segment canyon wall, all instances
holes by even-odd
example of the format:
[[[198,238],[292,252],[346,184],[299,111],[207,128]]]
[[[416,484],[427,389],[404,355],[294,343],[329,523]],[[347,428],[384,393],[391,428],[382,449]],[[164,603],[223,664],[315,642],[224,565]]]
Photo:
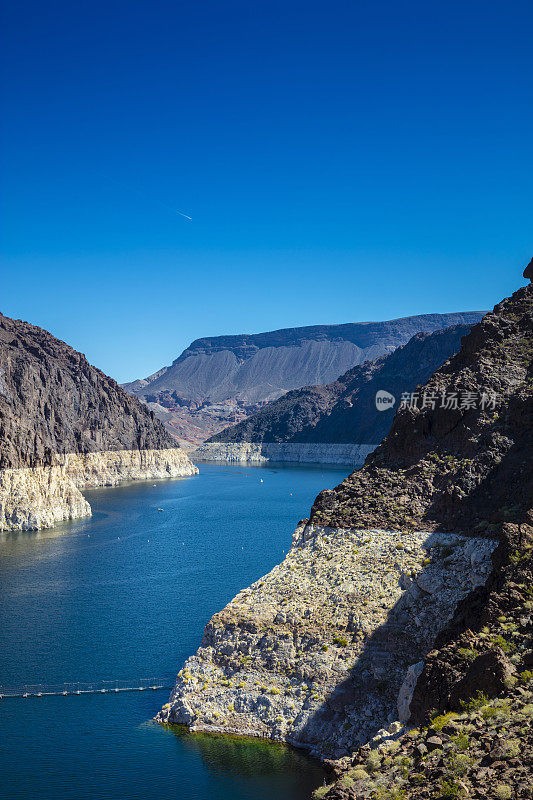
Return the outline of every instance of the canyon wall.
[[[251,460],[257,460],[258,453],[268,460],[348,464],[354,467],[363,463],[366,456],[373,451],[386,435],[402,397],[422,384],[460,348],[462,338],[471,330],[469,325],[457,325],[432,333],[417,333],[408,343],[377,359],[355,367],[330,384],[309,386],[291,391],[279,399],[268,404],[248,419],[215,435],[194,451],[194,457],[203,460],[246,460],[242,454],[249,453]],[[389,402],[384,406],[376,402],[376,398],[385,396]]]
[[[192,475],[198,471],[164,427],[144,405],[129,395],[110,378],[88,363],[85,357],[47,332],[28,323],[0,315],[0,530],[27,530],[48,527],[60,521],[90,515],[90,506],[79,491],[85,487],[114,485],[123,480],[156,479]]]
[[[398,697],[409,668],[423,660],[441,630],[452,617],[459,602],[485,581],[491,569],[491,554],[497,543],[450,534],[326,528],[303,522],[296,530],[291,548],[283,563],[241,593],[207,624],[201,646],[180,671],[170,701],[159,714],[159,721],[186,724],[193,730],[260,736],[305,746],[321,757],[341,758],[374,736],[380,728],[398,718]],[[401,713],[405,719],[409,699],[402,696]]]
[[[450,326],[471,325],[482,317],[482,312],[459,312],[447,314],[428,314],[385,321],[312,326],[284,329],[256,334],[210,337],[195,340],[169,367],[164,367],[147,378],[124,384],[124,388],[145,401],[178,439],[196,445],[220,431],[257,413],[267,403],[298,387],[324,384],[334,381],[351,367],[384,355],[407,343],[418,331],[432,332]],[[242,441],[258,441],[257,437],[241,436]],[[322,441],[338,441],[334,436]]]
[[[372,444],[357,444],[326,442],[311,442],[307,443],[289,442],[220,442],[205,442],[190,454],[195,461],[210,461],[250,463],[283,462],[337,464],[343,464],[352,466],[363,463],[367,455],[378,446],[378,443]]]
[[[532,745],[530,724],[533,617],[533,472],[530,461],[533,448],[533,288],[531,282],[498,305],[462,339],[461,349],[416,390],[419,401],[398,409],[387,437],[341,485],[318,494],[308,519],[298,526],[285,561],[242,592],[208,622],[199,648],[179,672],[173,693],[156,718],[163,723],[184,723],[188,728],[260,736],[306,746],[325,759],[333,781],[316,791],[316,797],[340,800],[466,796],[493,797],[494,779],[503,780],[504,797],[529,798]],[[403,732],[405,723],[426,725],[430,726]],[[533,280],[533,261],[523,275]]]

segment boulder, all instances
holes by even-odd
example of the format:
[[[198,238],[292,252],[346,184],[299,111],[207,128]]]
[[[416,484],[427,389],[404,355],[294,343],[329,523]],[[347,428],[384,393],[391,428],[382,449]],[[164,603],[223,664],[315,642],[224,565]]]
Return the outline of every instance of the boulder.
[[[488,697],[495,697],[504,690],[512,673],[511,665],[500,648],[496,648],[480,655],[472,662],[465,676],[453,685],[450,696],[450,705],[454,708],[460,708],[460,702],[468,700],[476,695],[478,691],[483,692]]]

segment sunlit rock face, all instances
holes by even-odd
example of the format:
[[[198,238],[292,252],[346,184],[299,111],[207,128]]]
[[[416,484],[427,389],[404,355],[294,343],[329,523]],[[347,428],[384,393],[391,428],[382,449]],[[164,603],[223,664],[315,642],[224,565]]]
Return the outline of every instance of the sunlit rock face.
[[[367,456],[378,444],[365,445],[337,443],[276,443],[232,442],[228,443],[220,442],[208,442],[191,452],[191,457],[197,461],[213,461],[235,463],[265,463],[269,461],[276,462],[337,464],[345,464],[353,467],[358,464],[362,464]]]
[[[410,666],[421,661],[432,646],[439,631],[449,622],[460,600],[486,580],[491,568],[491,554],[497,543],[487,539],[469,539],[455,534],[328,528],[302,523],[294,534],[292,547],[284,561],[256,583],[244,590],[207,624],[200,648],[179,673],[169,704],[159,713],[159,721],[184,723],[194,730],[222,731],[266,737],[306,745],[322,756],[340,757],[372,737],[384,722],[398,719],[398,695]]]
[[[90,515],[90,506],[79,491],[85,487],[113,485],[123,480],[154,479],[191,475],[197,471],[183,451],[176,447],[176,441],[147,408],[120,388],[116,382],[89,364],[84,356],[43,330],[27,323],[0,315],[0,530],[27,530],[48,527],[60,521]]]

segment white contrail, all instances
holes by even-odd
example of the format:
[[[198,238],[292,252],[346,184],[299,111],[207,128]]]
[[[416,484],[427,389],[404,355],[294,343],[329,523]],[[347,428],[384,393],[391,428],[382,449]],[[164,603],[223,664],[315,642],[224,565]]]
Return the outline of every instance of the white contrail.
[[[152,204],[157,205],[173,213],[180,215],[189,221],[192,221],[192,217],[176,209],[156,198],[148,195],[143,191],[135,187],[125,185],[112,177],[104,174],[104,177],[122,189],[134,194]]]

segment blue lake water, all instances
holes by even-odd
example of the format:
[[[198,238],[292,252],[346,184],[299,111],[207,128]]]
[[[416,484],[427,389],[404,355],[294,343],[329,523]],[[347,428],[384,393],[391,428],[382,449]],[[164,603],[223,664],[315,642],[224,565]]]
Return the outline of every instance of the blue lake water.
[[[239,590],[259,578],[283,558],[298,520],[307,514],[317,493],[342,481],[348,468],[274,465],[255,467],[202,465],[199,476],[179,480],[136,483],[86,492],[94,517],[36,533],[6,534],[0,540],[0,685],[50,684],[81,681],[163,679],[170,685],[183,662],[199,645],[204,625],[213,613],[223,607]],[[0,798],[32,800],[150,800],[163,797],[197,800],[304,800],[323,779],[321,767],[300,751],[266,742],[195,734],[163,728],[150,720],[168,697],[169,690],[0,700]]]

